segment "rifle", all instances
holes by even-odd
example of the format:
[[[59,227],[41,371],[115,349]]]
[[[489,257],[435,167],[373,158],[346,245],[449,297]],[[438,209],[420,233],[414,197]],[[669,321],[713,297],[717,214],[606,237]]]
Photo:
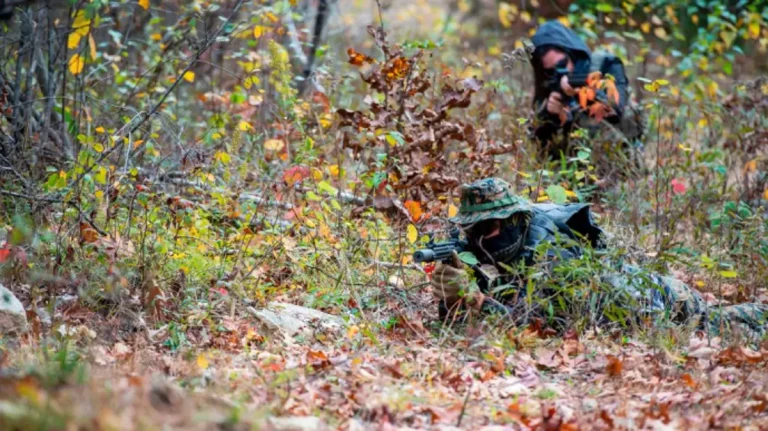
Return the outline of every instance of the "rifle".
[[[567,67],[568,59],[565,58],[555,65],[555,72],[553,77],[545,82],[548,89],[552,92],[556,92],[562,95],[564,101],[573,100],[576,99],[564,93],[561,86],[561,81],[563,76],[567,76],[570,86],[575,89],[586,86],[589,74],[575,73],[572,74]]]
[[[467,245],[467,241],[460,238],[460,233],[459,228],[455,227],[451,229],[448,240],[436,244],[431,236],[426,248],[414,252],[413,256],[414,262],[418,263],[441,262],[451,264],[453,251],[459,253],[463,252]],[[511,315],[512,310],[501,303],[489,295],[483,305],[483,309],[490,312],[494,312],[503,315]],[[489,294],[490,285],[489,287],[490,280],[487,273],[481,269],[480,265],[469,265],[474,270],[479,289],[485,294]],[[440,321],[441,320],[445,321],[449,315],[449,311],[445,303],[441,301],[438,307]]]
[[[448,240],[437,243],[434,242],[434,238],[431,237],[426,248],[414,252],[413,257],[415,263],[443,262],[450,263],[452,254],[454,250],[458,253],[462,253],[467,245],[467,241],[460,238],[460,232],[457,227],[453,227],[450,232]]]

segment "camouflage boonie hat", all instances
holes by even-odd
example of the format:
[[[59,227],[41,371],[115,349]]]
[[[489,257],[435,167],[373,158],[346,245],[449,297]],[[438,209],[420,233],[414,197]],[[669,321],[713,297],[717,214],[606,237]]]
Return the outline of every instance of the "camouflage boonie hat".
[[[451,222],[466,225],[489,219],[506,219],[514,214],[521,213],[531,216],[532,212],[532,207],[529,201],[513,193],[511,187],[506,181],[496,178],[486,178],[461,186],[460,206],[458,215],[450,219]]]

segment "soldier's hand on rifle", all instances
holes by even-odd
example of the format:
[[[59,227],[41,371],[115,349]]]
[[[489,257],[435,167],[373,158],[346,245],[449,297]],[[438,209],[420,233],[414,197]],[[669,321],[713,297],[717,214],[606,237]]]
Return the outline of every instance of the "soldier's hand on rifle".
[[[570,85],[568,76],[563,76],[560,81],[560,86],[563,92],[568,96],[573,96],[576,94],[576,90]]]
[[[563,103],[561,94],[557,92],[552,92],[549,96],[547,102],[546,108],[548,112],[554,115],[559,116],[566,111],[566,107]]]
[[[444,301],[447,308],[450,309],[462,298],[462,291],[465,291],[470,285],[470,279],[467,273],[467,266],[460,259],[455,250],[452,254],[450,263],[437,263],[432,274],[431,282],[433,295],[438,299]],[[478,292],[467,297],[467,305],[473,308],[478,308],[482,303],[482,294]]]

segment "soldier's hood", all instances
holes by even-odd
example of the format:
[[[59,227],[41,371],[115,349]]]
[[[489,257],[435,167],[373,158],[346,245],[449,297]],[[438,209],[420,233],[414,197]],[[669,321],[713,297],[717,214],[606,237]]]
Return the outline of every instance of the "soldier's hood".
[[[532,42],[537,51],[544,47],[556,47],[569,53],[572,57],[590,58],[591,52],[584,41],[574,32],[555,19],[554,21],[549,21],[540,26],[535,34],[532,38]]]

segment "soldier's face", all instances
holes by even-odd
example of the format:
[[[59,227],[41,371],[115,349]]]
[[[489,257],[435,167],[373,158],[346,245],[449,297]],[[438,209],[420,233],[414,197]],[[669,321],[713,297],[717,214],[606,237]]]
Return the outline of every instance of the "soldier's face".
[[[573,62],[570,59],[564,52],[556,49],[549,49],[542,57],[542,65],[545,70],[554,70],[560,61],[566,58],[568,59],[567,66],[568,70],[572,72],[574,68]]]
[[[498,220],[486,220],[467,227],[465,229],[467,236],[474,239],[478,239],[482,238],[486,239],[494,237],[500,234],[501,226],[501,222]]]

